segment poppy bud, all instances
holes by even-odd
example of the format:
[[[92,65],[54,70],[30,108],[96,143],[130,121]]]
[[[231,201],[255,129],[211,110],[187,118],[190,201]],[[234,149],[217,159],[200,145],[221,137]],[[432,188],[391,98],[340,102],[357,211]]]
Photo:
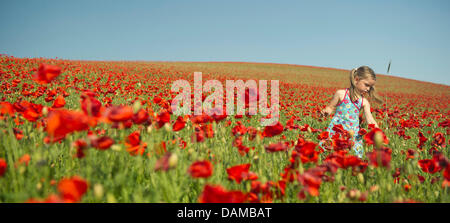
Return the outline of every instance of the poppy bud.
[[[169,167],[171,168],[176,166],[178,161],[178,157],[174,152],[169,158],[168,163],[169,161]]]
[[[357,190],[353,189],[351,190],[347,193],[347,197],[351,199],[355,199],[357,196],[356,191]]]
[[[19,173],[22,174],[26,171],[26,170],[25,166],[20,166],[19,169]]]
[[[361,191],[357,190],[355,192],[355,198],[359,199],[361,195]]]
[[[150,134],[151,133],[153,128],[152,129],[152,125],[149,125],[147,128],[147,133]]]
[[[168,132],[171,131],[171,127],[169,123],[165,123],[164,126],[164,130]]]
[[[134,115],[136,113],[141,109],[142,105],[140,101],[141,100],[136,100],[133,104],[133,111]]]
[[[374,140],[375,146],[376,148],[380,148],[382,146],[383,142],[383,133],[379,132],[376,132],[374,136]]]
[[[374,185],[370,187],[370,192],[374,192],[378,190],[379,188],[379,186],[378,185]]]
[[[108,193],[107,196],[107,203],[117,203],[117,201],[113,194]]]
[[[39,190],[43,189],[42,188],[42,183],[40,182],[39,181],[36,185],[36,189]]]
[[[47,108],[46,106],[42,108],[42,112],[43,116],[47,116],[48,112],[48,106]]]
[[[98,184],[94,185],[94,195],[96,198],[97,199],[102,199],[103,197],[104,192],[103,187],[101,184]]]
[[[358,176],[357,176],[360,183],[364,183],[364,177],[362,173],[358,173]]]
[[[118,144],[115,144],[111,146],[111,149],[114,151],[121,151],[122,150],[122,146]]]

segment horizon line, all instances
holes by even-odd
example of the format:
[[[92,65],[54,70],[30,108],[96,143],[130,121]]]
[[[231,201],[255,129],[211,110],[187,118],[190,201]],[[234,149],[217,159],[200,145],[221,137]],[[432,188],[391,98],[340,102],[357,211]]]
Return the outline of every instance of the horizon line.
[[[148,62],[171,63],[237,63],[258,64],[281,65],[312,68],[323,69],[331,70],[344,71],[350,72],[351,70],[346,69],[342,68],[329,67],[325,67],[310,65],[294,64],[286,63],[266,62],[244,61],[178,61],[172,60],[174,61],[166,60],[113,60],[91,59],[68,59],[57,57],[53,58],[43,57],[18,57],[6,54],[0,53],[0,56],[4,56],[9,57],[25,59],[48,59],[72,61],[89,62]],[[375,73],[378,75],[387,76],[409,80],[414,81],[422,82],[431,84],[442,85],[450,88],[450,85],[443,83],[438,83],[427,81],[420,80],[392,75],[391,74]]]

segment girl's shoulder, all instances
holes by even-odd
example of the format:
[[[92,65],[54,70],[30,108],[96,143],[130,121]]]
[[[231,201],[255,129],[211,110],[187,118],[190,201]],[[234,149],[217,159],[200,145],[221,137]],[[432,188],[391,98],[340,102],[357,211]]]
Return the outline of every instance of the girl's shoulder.
[[[333,100],[337,100],[334,102],[336,102],[336,106],[339,106],[343,101],[345,99],[346,89],[340,89],[336,91],[333,97]]]
[[[347,89],[340,89],[338,90],[337,90],[335,94],[339,96],[340,101],[342,101],[344,98],[347,91]]]

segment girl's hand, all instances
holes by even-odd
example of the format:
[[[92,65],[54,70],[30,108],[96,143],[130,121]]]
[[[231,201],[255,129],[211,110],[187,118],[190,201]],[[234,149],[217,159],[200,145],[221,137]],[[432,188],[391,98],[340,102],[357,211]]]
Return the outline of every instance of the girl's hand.
[[[333,97],[331,101],[328,106],[327,106],[322,110],[320,112],[322,117],[324,117],[328,116],[333,113],[333,112],[336,108],[337,104],[345,97],[345,90],[338,90],[333,96]]]
[[[320,112],[322,117],[324,117],[328,116],[332,113],[332,109],[327,106],[327,107]]]

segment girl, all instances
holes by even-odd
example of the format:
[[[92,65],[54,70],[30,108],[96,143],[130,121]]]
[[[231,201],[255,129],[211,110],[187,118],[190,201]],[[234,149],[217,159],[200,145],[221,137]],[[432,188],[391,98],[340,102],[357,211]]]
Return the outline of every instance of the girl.
[[[335,133],[332,129],[334,125],[341,124],[345,130],[349,131],[352,136],[354,144],[353,148],[352,148],[358,157],[362,158],[363,154],[362,141],[362,136],[358,134],[359,130],[359,114],[361,110],[364,112],[365,119],[368,124],[374,124],[378,129],[378,126],[371,113],[370,108],[370,104],[366,97],[370,100],[374,100],[377,102],[382,102],[375,94],[375,90],[374,86],[376,81],[376,75],[372,69],[367,66],[361,66],[361,67],[351,70],[350,75],[350,88],[336,91],[329,105],[321,111],[321,116],[329,116],[336,108],[336,111],[327,130],[330,134],[330,139]]]

